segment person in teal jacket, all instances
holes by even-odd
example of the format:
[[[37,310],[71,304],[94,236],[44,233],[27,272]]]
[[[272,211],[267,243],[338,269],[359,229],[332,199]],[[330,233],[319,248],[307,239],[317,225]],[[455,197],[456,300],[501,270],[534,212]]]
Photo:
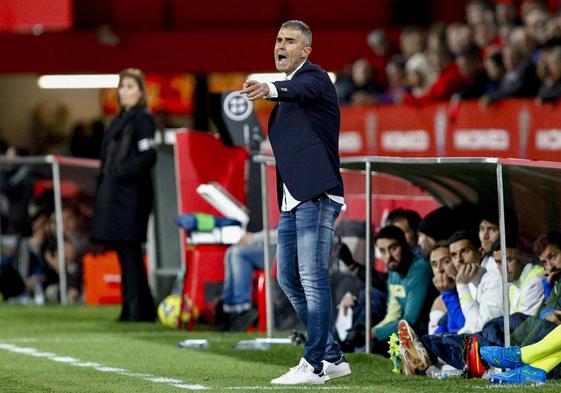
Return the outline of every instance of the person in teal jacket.
[[[406,319],[413,326],[423,331],[427,332],[430,307],[437,293],[432,283],[433,274],[429,263],[424,257],[415,255],[412,251],[406,240],[404,232],[396,226],[390,225],[382,228],[374,235],[377,257],[382,259],[389,273],[387,283],[387,294],[373,287],[371,294],[371,320],[374,325],[371,329],[371,349],[373,353],[387,354],[389,337],[392,333],[397,332],[397,326],[400,319]],[[356,317],[346,339],[341,342],[344,352],[351,352],[356,348],[364,346],[365,322],[365,295],[360,293],[358,303],[353,308],[353,313]]]
[[[430,307],[435,296],[436,292],[432,284],[432,271],[429,263],[426,258],[414,255],[406,245],[405,237],[401,229],[394,226],[386,226],[379,230],[374,239],[378,255],[383,261],[389,272],[388,279],[388,294],[385,317],[371,329],[371,336],[375,341],[387,342],[391,334],[397,331],[399,320],[404,319],[417,328],[423,331],[427,330]]]

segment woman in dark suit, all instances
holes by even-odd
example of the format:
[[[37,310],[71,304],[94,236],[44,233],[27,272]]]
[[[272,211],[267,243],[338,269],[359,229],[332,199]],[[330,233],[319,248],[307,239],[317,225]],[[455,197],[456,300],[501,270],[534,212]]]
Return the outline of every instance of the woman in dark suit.
[[[118,98],[121,110],[117,117],[113,119],[103,139],[101,151],[101,166],[98,180],[92,225],[92,241],[107,244],[118,253],[122,276],[122,309],[119,321],[155,321],[156,309],[149,286],[143,260],[142,244],[146,241],[147,224],[153,201],[151,172],[156,160],[156,154],[154,138],[155,130],[154,122],[146,107],[146,91],[144,77],[141,71],[136,69],[126,69],[119,74]]]

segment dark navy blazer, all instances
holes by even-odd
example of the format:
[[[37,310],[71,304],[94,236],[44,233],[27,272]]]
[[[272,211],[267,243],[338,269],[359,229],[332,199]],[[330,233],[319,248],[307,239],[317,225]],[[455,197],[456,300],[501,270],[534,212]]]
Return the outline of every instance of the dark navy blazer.
[[[284,182],[295,199],[304,202],[325,193],[343,196],[343,184],[339,169],[338,143],[340,123],[340,113],[337,95],[333,84],[325,71],[318,66],[306,61],[304,65],[296,72],[291,80],[274,82],[278,95],[278,102],[269,118],[269,136],[277,166],[277,188],[279,207],[282,200],[282,183]]]

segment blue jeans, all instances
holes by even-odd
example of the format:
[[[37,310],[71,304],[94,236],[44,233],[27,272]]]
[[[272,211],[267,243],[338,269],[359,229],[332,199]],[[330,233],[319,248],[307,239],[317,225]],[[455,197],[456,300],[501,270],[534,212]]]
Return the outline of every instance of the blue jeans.
[[[223,291],[223,296],[224,310],[227,312],[240,312],[250,309],[252,305],[252,292],[253,274],[256,270],[264,268],[264,247],[262,243],[257,244],[245,245],[233,245],[228,248],[225,257],[225,275]]]
[[[334,234],[334,224],[342,205],[327,198],[316,201],[306,201],[290,212],[281,212],[278,230],[278,246],[277,251],[278,273],[278,281],[281,288],[287,296],[307,330],[307,340],[303,358],[317,370],[322,368],[322,360],[335,358],[341,355],[341,350],[330,331],[331,311],[331,291],[329,277],[329,265],[332,249]]]

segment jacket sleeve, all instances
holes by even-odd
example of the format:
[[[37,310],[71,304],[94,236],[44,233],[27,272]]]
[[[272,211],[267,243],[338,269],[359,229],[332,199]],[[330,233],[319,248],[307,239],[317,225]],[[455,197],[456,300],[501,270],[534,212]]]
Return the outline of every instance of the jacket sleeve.
[[[418,263],[411,267],[410,277],[408,277],[406,287],[406,296],[402,319],[404,319],[412,325],[416,324],[423,307],[431,280],[430,278],[431,272],[428,264]],[[378,326],[375,329],[377,339],[383,341],[389,338],[391,334],[397,331],[397,327],[399,322],[399,318],[384,325]]]
[[[457,289],[460,301],[461,308],[465,318],[465,325],[458,333],[474,333],[480,331],[486,322],[502,314],[502,282],[500,274],[498,270],[495,272],[485,272],[478,286],[476,299],[473,298],[469,290],[468,284],[457,284]]]
[[[543,302],[544,298],[544,289],[541,280],[541,276],[536,276],[523,285],[521,295],[521,300],[519,308],[517,311],[527,315],[534,316],[538,311]]]
[[[304,71],[291,80],[273,82],[273,83],[277,90],[278,96],[275,100],[290,102],[298,102],[302,103],[316,100],[321,97],[324,91],[326,83],[331,83],[323,72],[318,70],[316,71],[312,70],[310,71]]]
[[[127,179],[141,176],[149,172],[156,162],[156,149],[154,137],[155,135],[155,127],[152,117],[146,112],[142,112],[134,121],[134,130],[131,142],[134,145],[130,147],[133,153],[129,155],[128,159],[118,168],[116,175],[118,179]]]
[[[461,308],[458,293],[455,289],[450,291],[442,291],[442,299],[446,307],[448,312],[447,325],[447,332],[455,333],[463,327],[465,323],[465,319]]]

